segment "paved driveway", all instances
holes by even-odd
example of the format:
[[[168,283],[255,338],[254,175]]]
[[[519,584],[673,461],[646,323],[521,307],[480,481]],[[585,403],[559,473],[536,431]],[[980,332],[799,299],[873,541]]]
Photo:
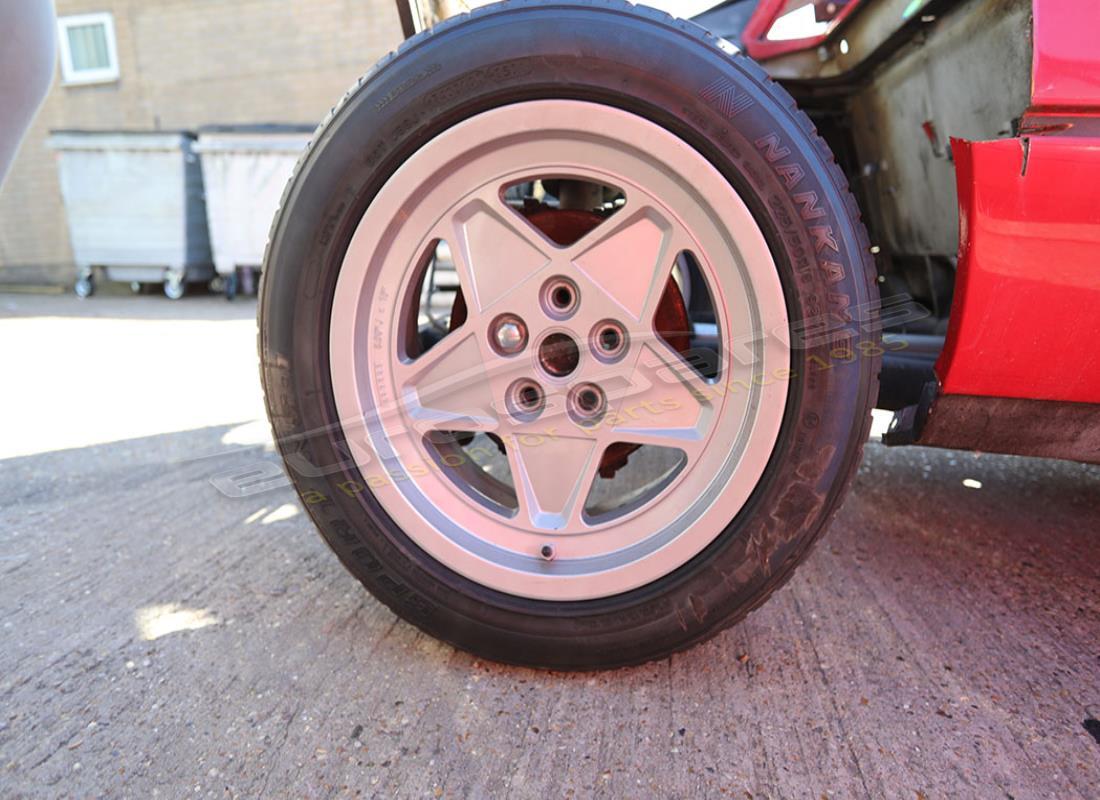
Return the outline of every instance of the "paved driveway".
[[[370,598],[327,551],[285,486],[232,498],[217,490],[218,476],[272,459],[256,385],[252,307],[212,298],[97,297],[83,303],[68,297],[0,297],[0,797],[119,797],[780,798],[1095,798],[1100,784],[1100,722],[1085,722],[1100,715],[1100,469],[1068,463],[870,445],[854,490],[831,530],[790,584],[742,625],[687,653],[642,667],[592,675],[547,673],[484,663],[423,636]]]

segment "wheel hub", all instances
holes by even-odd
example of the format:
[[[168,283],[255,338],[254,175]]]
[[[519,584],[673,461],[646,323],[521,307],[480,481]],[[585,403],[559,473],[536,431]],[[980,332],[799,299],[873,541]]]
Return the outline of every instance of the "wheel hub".
[[[600,225],[607,217],[593,211],[554,208],[543,203],[527,203],[521,212],[533,226],[557,244],[564,245],[577,241]],[[670,276],[655,313],[655,328],[664,339],[681,354],[690,350],[691,325],[684,297],[676,280]],[[592,330],[589,343],[593,356],[602,361],[609,362],[619,360],[625,353],[629,338],[621,323],[607,319]],[[577,307],[578,293],[575,283],[561,276],[546,281],[539,296],[546,313],[556,319],[564,319]],[[578,349],[563,339],[557,339],[548,347],[545,339],[538,355],[543,368],[552,376],[560,377],[567,375],[575,369]],[[497,325],[495,348],[505,356],[520,351],[526,346],[526,326],[515,317],[506,314]],[[601,478],[612,479],[628,462],[630,455],[639,449],[639,445],[616,443],[607,448],[600,460],[598,473]],[[463,291],[459,287],[452,305],[449,329],[453,331],[466,322],[467,312]],[[501,337],[511,344],[507,347]]]

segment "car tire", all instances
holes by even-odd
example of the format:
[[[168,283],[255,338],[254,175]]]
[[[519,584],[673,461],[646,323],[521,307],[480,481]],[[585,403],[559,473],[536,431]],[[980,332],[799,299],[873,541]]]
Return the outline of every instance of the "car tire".
[[[755,63],[692,23],[613,0],[514,0],[463,14],[409,40],[362,78],[325,119],[295,170],[272,228],[261,279],[258,342],[265,396],[274,436],[304,507],[345,567],[397,615],[437,638],[486,658],[511,663],[562,669],[604,668],[645,662],[691,646],[739,621],[787,580],[834,515],[859,464],[877,391],[880,356],[874,264],[857,206],[830,151],[786,92]],[[430,553],[421,529],[400,523],[369,482],[338,406],[330,347],[338,285],[358,225],[404,164],[446,132],[489,113],[539,101],[588,103],[654,126],[704,160],[740,198],[766,243],[782,292],[790,365],[780,377],[783,408],[774,438],[746,498],[699,551],[651,581],[614,594],[557,600],[499,589]]]

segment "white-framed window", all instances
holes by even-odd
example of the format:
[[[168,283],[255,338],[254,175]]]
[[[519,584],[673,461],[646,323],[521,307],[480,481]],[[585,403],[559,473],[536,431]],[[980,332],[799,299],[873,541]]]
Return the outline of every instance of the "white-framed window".
[[[116,81],[119,77],[119,70],[113,18],[107,11],[59,17],[57,22],[60,41],[59,52],[63,84],[84,84]]]

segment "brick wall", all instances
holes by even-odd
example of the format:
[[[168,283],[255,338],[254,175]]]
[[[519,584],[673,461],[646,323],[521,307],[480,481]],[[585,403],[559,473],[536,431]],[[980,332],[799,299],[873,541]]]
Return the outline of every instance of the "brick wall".
[[[101,85],[61,86],[59,74],[0,194],[0,281],[35,282],[72,280],[72,258],[54,158],[44,145],[49,129],[192,129],[205,124],[265,122],[317,123],[340,96],[372,64],[401,41],[400,25],[393,0],[56,0],[58,15],[108,11],[113,12],[120,70],[119,81]]]

